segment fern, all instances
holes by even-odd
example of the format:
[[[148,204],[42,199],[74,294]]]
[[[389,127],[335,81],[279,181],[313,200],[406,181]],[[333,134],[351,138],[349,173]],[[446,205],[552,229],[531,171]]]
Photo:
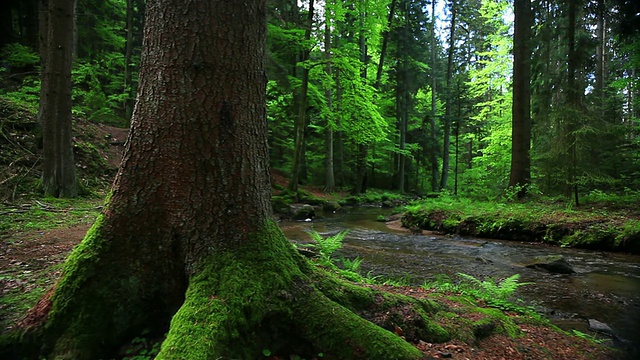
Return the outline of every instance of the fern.
[[[332,264],[331,259],[332,254],[336,251],[341,248],[344,237],[348,234],[348,230],[342,231],[332,236],[324,238],[315,230],[311,229],[308,233],[314,242],[320,254],[320,258],[319,260],[323,265],[327,265]]]
[[[468,283],[463,282],[460,286],[463,290],[467,290],[474,295],[482,299],[490,301],[495,300],[506,300],[514,294],[518,287],[528,284],[529,283],[519,283],[520,274],[515,274],[505,279],[498,283],[490,279],[482,281],[468,274],[458,273],[458,276]]]
[[[356,257],[356,258],[352,260],[348,258],[343,258],[342,261],[343,266],[347,271],[356,272],[359,268],[363,260],[362,258],[358,257]]]

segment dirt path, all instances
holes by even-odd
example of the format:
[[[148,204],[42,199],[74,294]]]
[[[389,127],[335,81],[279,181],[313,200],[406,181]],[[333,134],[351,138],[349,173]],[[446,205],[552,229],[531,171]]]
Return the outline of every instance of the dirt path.
[[[82,240],[90,225],[85,224],[67,228],[61,228],[42,231],[23,233],[5,234],[0,237],[0,298],[0,323],[5,330],[9,329],[23,317],[27,309],[31,307],[42,293],[52,286],[59,277],[61,268],[59,265],[64,261],[71,250]]]

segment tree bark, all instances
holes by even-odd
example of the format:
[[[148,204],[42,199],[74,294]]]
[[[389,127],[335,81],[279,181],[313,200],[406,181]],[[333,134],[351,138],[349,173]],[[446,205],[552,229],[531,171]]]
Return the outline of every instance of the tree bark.
[[[356,143],[357,150],[356,155],[356,174],[354,186],[352,190],[352,195],[357,195],[366,192],[367,188],[367,166],[369,155],[369,148],[370,144],[367,142]],[[359,24],[358,39],[360,58],[360,63],[361,69],[360,76],[363,82],[367,82],[367,68],[368,60],[366,40],[364,34],[364,18],[366,15],[363,11],[359,15]]]
[[[398,190],[401,194],[405,192],[406,162],[406,157],[404,153],[406,145],[406,137],[407,131],[409,99],[408,78],[408,47],[407,43],[410,37],[409,24],[409,9],[406,1],[403,5],[405,21],[403,26],[402,37],[398,42],[398,49],[401,54],[398,54],[402,65],[401,69],[398,73],[397,117],[400,138],[399,145],[400,152],[398,155]]]
[[[105,210],[65,264],[60,281],[32,310],[9,343],[0,340],[0,358],[25,358],[86,359],[113,358],[116,349],[148,328],[167,336],[156,359],[177,359],[260,358],[264,349],[311,358],[321,352],[334,359],[420,359],[422,353],[395,334],[361,318],[353,312],[386,297],[342,281],[310,263],[296,252],[272,219],[268,160],[264,58],[266,37],[265,0],[250,2],[166,0],[148,2],[137,106],[133,114],[130,136],[122,163]],[[426,316],[421,316],[427,333],[421,339],[432,342],[448,340],[448,334]],[[426,302],[418,304],[424,315],[433,307]]]
[[[131,67],[133,52],[133,44],[134,38],[133,34],[134,30],[134,6],[133,4],[134,0],[126,0],[126,39],[125,54],[124,75],[124,87],[123,91],[125,96],[124,101],[124,113],[127,123],[130,123],[133,110],[134,96],[133,97],[134,91],[132,84],[132,65]]]
[[[385,30],[382,35],[383,38],[380,53],[380,57],[377,68],[376,76],[376,80],[374,86],[375,90],[379,90],[381,84],[381,80],[384,67],[384,63],[386,56],[390,34],[391,33],[389,30]],[[387,20],[387,27],[391,28],[393,17],[394,17],[397,0],[392,0],[389,7],[389,12]]]
[[[523,198],[526,194],[531,177],[530,166],[530,146],[531,138],[530,91],[531,65],[531,49],[530,42],[533,17],[530,0],[516,0],[514,9],[515,16],[513,82],[512,125],[512,147],[509,186],[517,188],[517,198]]]
[[[453,0],[451,4],[451,20],[447,61],[446,82],[446,92],[445,115],[443,121],[443,146],[442,169],[440,184],[440,189],[446,189],[447,187],[450,158],[450,141],[452,110],[453,103],[452,92],[453,58],[455,43],[455,33],[457,9],[456,1]]]
[[[295,126],[294,132],[295,136],[294,141],[294,153],[292,169],[292,177],[288,187],[289,190],[297,192],[300,178],[301,167],[304,160],[304,141],[307,112],[307,102],[309,75],[309,70],[307,66],[300,66],[301,76],[301,86],[298,92],[298,96]],[[308,43],[311,37],[311,33],[313,24],[314,8],[314,0],[310,0],[308,16],[305,33],[305,43]],[[302,63],[309,59],[310,49],[306,49],[302,52],[300,62]]]
[[[437,106],[437,83],[435,74],[436,72],[436,43],[437,45],[435,28],[436,20],[435,12],[437,0],[432,0],[431,27],[431,47],[430,51],[431,61],[431,69],[430,73],[431,87],[431,113],[429,117],[430,131],[430,138],[432,143],[428,151],[431,170],[431,190],[435,192],[439,190],[438,182],[439,178],[439,165],[437,156],[438,150],[437,143],[437,127],[436,123],[437,113],[436,114]]]
[[[74,15],[75,0],[49,0],[47,6],[47,15],[42,15],[41,21],[47,26],[44,34],[42,86],[39,118],[42,126],[43,134],[43,164],[42,187],[45,194],[55,197],[74,197],[78,194],[72,141],[71,96],[71,76],[73,41]]]
[[[325,91],[325,96],[327,104],[328,113],[332,115],[327,116],[325,128],[325,186],[324,190],[328,192],[333,192],[335,188],[334,159],[334,125],[333,120],[328,117],[333,115],[333,98],[332,83],[328,81],[329,83]],[[332,43],[331,20],[330,7],[325,3],[325,31],[324,36],[325,54],[325,59],[326,63],[325,68],[325,72],[328,79],[332,79],[332,66],[331,62],[332,56]]]
[[[575,120],[573,117],[574,112],[578,109],[579,96],[576,87],[576,81],[577,59],[575,40],[576,24],[577,0],[569,0],[568,7],[568,45],[567,68],[567,92],[568,106],[571,112],[570,116],[566,118],[566,138],[568,149],[567,178],[567,187],[566,192],[569,199],[574,194],[576,206],[579,206],[578,188],[576,182],[577,154],[576,144],[577,140],[575,132],[576,128]]]

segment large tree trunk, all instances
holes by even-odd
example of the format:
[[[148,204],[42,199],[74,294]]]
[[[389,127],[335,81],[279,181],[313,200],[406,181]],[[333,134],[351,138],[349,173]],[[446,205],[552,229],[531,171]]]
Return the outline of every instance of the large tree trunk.
[[[513,73],[512,133],[512,145],[511,162],[509,186],[518,188],[518,198],[524,197],[531,179],[530,163],[531,122],[530,107],[531,48],[530,44],[532,20],[531,0],[515,0],[514,60]]]
[[[43,132],[43,164],[42,187],[46,195],[57,197],[74,197],[78,194],[72,141],[71,96],[71,77],[74,17],[75,0],[49,0],[47,6],[48,15],[42,15],[41,21],[46,27],[46,33],[42,33],[44,38],[43,52],[42,94],[39,117]]]
[[[115,349],[147,328],[163,334],[171,323],[157,359],[257,359],[264,349],[311,358],[322,352],[332,359],[419,359],[422,353],[398,336],[361,318],[350,310],[387,298],[343,282],[311,265],[295,251],[274,222],[271,213],[266,121],[264,57],[266,25],[265,0],[251,2],[166,0],[148,2],[138,101],[134,110],[129,141],[110,199],[102,215],[67,261],[58,285],[37,304],[22,323],[14,344],[7,349],[5,340],[0,345],[0,358],[111,359]],[[447,333],[425,317],[421,321],[434,335],[420,337],[426,341],[443,341]],[[424,314],[430,306],[424,302],[420,310]]]

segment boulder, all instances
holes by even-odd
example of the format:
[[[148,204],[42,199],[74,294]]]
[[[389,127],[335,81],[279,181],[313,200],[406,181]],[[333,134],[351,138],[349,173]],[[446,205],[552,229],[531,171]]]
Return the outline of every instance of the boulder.
[[[593,331],[610,335],[614,335],[614,333],[610,326],[605,323],[599,321],[594,319],[588,319],[589,326],[589,330]]]
[[[334,212],[341,208],[337,201],[328,201],[324,203],[322,209],[327,212]]]
[[[531,268],[537,268],[544,269],[552,273],[567,274],[571,274],[576,273],[571,264],[561,255],[549,255],[545,256],[540,256],[535,258],[524,266]]]
[[[302,220],[313,219],[315,216],[315,208],[312,206],[308,204],[294,204],[296,205],[292,205],[293,219],[296,220]]]

